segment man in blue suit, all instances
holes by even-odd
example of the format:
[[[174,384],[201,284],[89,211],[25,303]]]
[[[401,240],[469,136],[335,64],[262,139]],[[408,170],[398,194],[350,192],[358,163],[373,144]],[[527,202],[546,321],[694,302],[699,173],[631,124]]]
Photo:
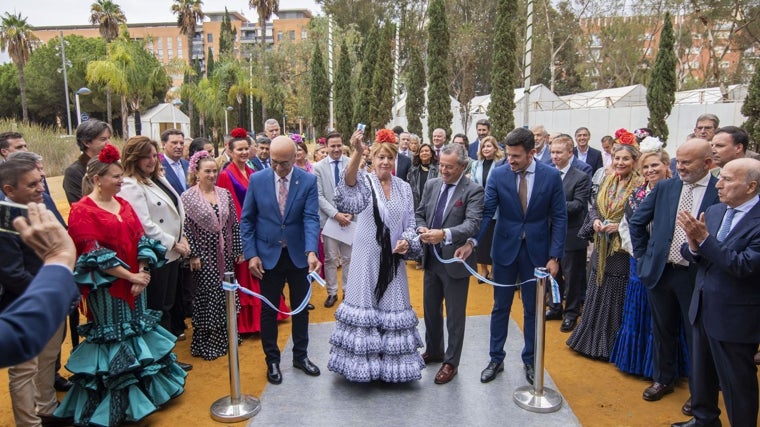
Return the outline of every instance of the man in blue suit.
[[[515,128],[505,138],[508,166],[493,169],[486,185],[483,218],[492,218],[498,207],[499,213],[495,228],[492,251],[494,281],[501,284],[511,284],[532,279],[535,267],[546,267],[551,275],[557,275],[560,260],[564,252],[567,224],[567,211],[560,173],[557,169],[534,160],[535,150],[533,133],[527,129]],[[494,287],[494,305],[491,316],[490,331],[490,361],[481,374],[481,383],[492,381],[503,368],[509,318],[515,287]],[[524,314],[524,346],[522,356],[525,367],[526,378],[532,385],[534,374],[534,349],[536,284],[532,282],[521,285]],[[481,239],[487,231],[490,221],[483,221],[477,239]],[[467,258],[471,243],[463,245],[462,258]]]
[[[592,176],[599,169],[603,167],[603,159],[600,151],[589,146],[590,136],[590,131],[585,127],[581,127],[576,130],[575,135],[576,147],[574,150],[574,156],[581,161],[592,167]]]
[[[634,255],[638,260],[637,268],[640,279],[646,287],[652,318],[653,344],[653,383],[643,392],[643,400],[658,401],[666,394],[673,392],[673,385],[680,375],[677,371],[679,327],[682,323],[687,333],[687,342],[691,343],[688,316],[688,308],[694,286],[694,272],[689,262],[680,255],[680,248],[686,237],[675,224],[677,211],[687,211],[696,217],[708,207],[718,202],[717,191],[715,187],[716,179],[709,173],[712,166],[712,151],[709,143],[702,139],[691,139],[680,146],[677,151],[678,177],[659,182],[628,221]],[[687,401],[682,410],[690,413],[691,402]]]
[[[272,167],[252,175],[243,206],[241,221],[241,234],[244,256],[253,275],[261,280],[261,294],[270,301],[278,301],[286,281],[289,285],[291,305],[298,306],[306,297],[310,284],[307,280],[307,272],[319,270],[320,264],[317,258],[319,226],[319,208],[317,180],[315,176],[293,166],[295,161],[296,145],[289,137],[279,136],[272,141],[269,152]],[[278,332],[276,320],[276,311],[262,303],[261,324],[261,339],[268,369],[267,374],[268,382],[279,385],[283,379],[280,369],[280,351],[277,341]],[[293,352],[293,366],[312,376],[318,376],[321,370],[308,359],[308,311],[305,310],[293,316],[292,322]]]
[[[162,165],[165,172],[165,176],[167,180],[177,193],[181,195],[187,188],[187,179],[188,161],[182,158],[184,146],[184,135],[180,130],[174,129],[168,129],[161,134],[161,139],[164,155],[162,161]]]
[[[20,364],[37,356],[64,322],[68,314],[79,300],[79,292],[74,282],[72,271],[77,250],[63,227],[54,216],[40,204],[33,203],[28,205],[28,222],[22,218],[15,219],[13,225],[17,229],[24,244],[33,249],[43,262],[42,267],[30,283],[26,291],[0,313],[0,346],[3,350],[0,354],[0,368]]]
[[[734,426],[758,426],[758,392],[757,369],[752,359],[760,342],[760,218],[758,195],[760,184],[760,161],[744,158],[728,162],[721,171],[720,178],[716,185],[721,203],[709,207],[705,213],[697,218],[687,212],[678,212],[678,225],[686,232],[687,242],[680,247],[682,256],[697,266],[696,284],[689,311],[689,319],[693,327],[693,347],[691,355],[691,382],[693,419],[672,426],[720,426],[718,402],[718,391],[722,390],[730,424]]]
[[[553,165],[549,145],[549,134],[543,125],[536,125],[531,130],[534,136],[536,153],[534,157],[536,161],[539,161],[549,165]]]
[[[477,139],[470,143],[468,147],[468,154],[470,158],[474,160],[478,160],[478,155],[480,147],[480,142],[486,137],[490,135],[490,131],[491,125],[488,119],[481,119],[476,122],[476,127]]]

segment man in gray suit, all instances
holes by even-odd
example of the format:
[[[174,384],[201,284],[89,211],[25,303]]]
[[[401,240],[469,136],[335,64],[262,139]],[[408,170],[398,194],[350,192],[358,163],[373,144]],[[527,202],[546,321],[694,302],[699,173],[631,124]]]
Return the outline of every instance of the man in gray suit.
[[[450,144],[441,148],[439,162],[439,177],[427,181],[423,192],[422,201],[416,212],[416,221],[422,242],[426,243],[423,255],[424,274],[423,285],[423,302],[426,333],[426,352],[422,354],[425,363],[444,362],[435,377],[435,384],[446,384],[456,375],[463,345],[469,280],[469,273],[462,264],[443,264],[436,259],[435,250],[444,260],[461,254],[458,248],[466,244],[474,245],[469,239],[476,235],[480,226],[484,201],[484,189],[462,174],[468,163],[468,155],[462,145]],[[445,299],[449,344],[444,354],[442,306]],[[472,254],[465,259],[471,267],[475,268],[475,258]]]
[[[352,214],[339,212],[336,207],[334,197],[335,189],[340,179],[340,175],[348,164],[350,159],[344,156],[342,150],[343,145],[341,133],[331,132],[326,138],[328,156],[317,163],[313,168],[318,182],[320,229],[324,229],[326,222],[334,220],[342,227],[349,225],[352,219]],[[345,291],[350,261],[352,246],[339,240],[323,235],[325,258],[324,270],[328,295],[324,305],[327,309],[331,307],[337,302],[338,280],[337,271],[338,265],[342,265],[342,284]]]

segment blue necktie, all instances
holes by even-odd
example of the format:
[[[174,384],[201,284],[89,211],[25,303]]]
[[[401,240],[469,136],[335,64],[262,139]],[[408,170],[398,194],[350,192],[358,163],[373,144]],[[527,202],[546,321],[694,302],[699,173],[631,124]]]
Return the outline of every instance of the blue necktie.
[[[334,165],[334,176],[335,186],[337,186],[339,182],[340,178],[340,169],[339,171],[340,160],[335,160],[332,162]]]
[[[433,229],[439,228],[442,226],[443,216],[447,202],[449,190],[453,187],[453,184],[445,184],[445,187],[440,197],[434,213],[433,219],[431,224]]]
[[[717,234],[717,240],[722,242],[728,235],[731,228],[733,218],[736,212],[736,210],[732,208],[728,208],[726,212],[724,217],[723,222]]]

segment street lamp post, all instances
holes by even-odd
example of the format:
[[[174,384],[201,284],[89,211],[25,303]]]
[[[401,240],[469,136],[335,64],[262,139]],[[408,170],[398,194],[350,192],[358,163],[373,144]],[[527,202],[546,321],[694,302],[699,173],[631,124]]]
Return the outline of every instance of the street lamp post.
[[[282,129],[281,134],[284,135],[286,134],[286,128],[287,114],[285,114],[284,116],[283,114],[283,118]]]
[[[228,112],[233,110],[233,107],[231,106],[227,106],[225,109],[224,114],[225,112],[225,135],[229,135],[228,122]]]
[[[84,96],[88,95],[92,93],[92,91],[86,87],[81,87],[83,88],[78,89],[75,94],[75,99],[77,115],[77,121],[78,125],[81,125],[82,121],[82,117],[80,107],[80,101],[79,99],[80,95]]]
[[[175,114],[176,108],[181,107],[179,106],[183,105],[182,101],[178,99],[176,99],[172,101],[172,113],[173,129],[177,129],[176,115]]]

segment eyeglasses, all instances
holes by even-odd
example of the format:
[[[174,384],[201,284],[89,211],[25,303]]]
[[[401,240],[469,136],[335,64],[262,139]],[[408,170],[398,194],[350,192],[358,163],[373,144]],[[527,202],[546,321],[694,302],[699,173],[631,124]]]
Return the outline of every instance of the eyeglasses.
[[[714,126],[699,126],[695,127],[695,130],[703,131],[708,130],[713,130],[714,128]]]

